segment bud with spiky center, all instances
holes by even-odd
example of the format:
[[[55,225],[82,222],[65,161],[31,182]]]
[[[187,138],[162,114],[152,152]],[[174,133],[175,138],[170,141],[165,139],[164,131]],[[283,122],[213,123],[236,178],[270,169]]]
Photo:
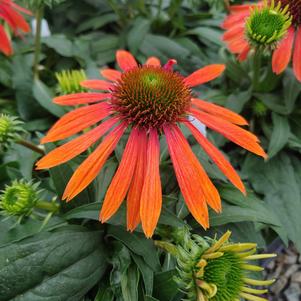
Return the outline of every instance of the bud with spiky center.
[[[64,70],[60,72],[56,72],[55,75],[58,81],[58,89],[60,94],[63,95],[73,93],[87,92],[87,89],[81,86],[80,83],[88,78],[86,76],[84,70]]]
[[[204,239],[198,236],[194,235],[181,246],[178,246],[178,251],[177,256],[179,276],[176,280],[180,287],[186,294],[189,301],[237,301],[241,298],[254,301],[267,301],[267,299],[259,296],[266,293],[267,289],[258,289],[251,286],[267,286],[272,284],[275,280],[260,280],[250,279],[249,272],[259,272],[264,269],[259,266],[250,264],[250,261],[266,258],[271,258],[277,256],[274,254],[256,254],[256,243],[230,243],[229,239],[232,232],[228,231],[218,240]]]
[[[246,36],[253,47],[259,49],[275,49],[280,41],[282,40],[287,33],[288,29],[291,25],[292,17],[289,12],[289,6],[281,7],[280,1],[276,6],[274,0],[272,0],[270,3],[264,2],[263,6],[256,6],[250,10],[252,10],[249,17],[246,21]]]
[[[26,216],[30,215],[33,209],[39,200],[39,196],[40,190],[38,190],[39,183],[33,183],[32,181],[18,180],[14,180],[11,185],[7,185],[0,196],[0,208],[5,215]]]
[[[0,117],[0,152],[3,151],[7,150],[7,149],[13,141],[17,140],[20,138],[20,134],[25,131],[21,127],[23,123],[17,117],[11,116],[5,114],[1,114]]]

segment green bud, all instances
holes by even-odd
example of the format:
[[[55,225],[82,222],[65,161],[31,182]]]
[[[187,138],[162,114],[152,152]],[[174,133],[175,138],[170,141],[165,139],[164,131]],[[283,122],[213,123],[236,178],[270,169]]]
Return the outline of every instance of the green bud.
[[[0,117],[0,152],[3,151],[7,150],[11,143],[16,140],[20,138],[20,134],[24,131],[22,127],[23,122],[22,122],[16,117],[3,114],[1,114]]]
[[[39,183],[34,183],[31,181],[28,182],[24,180],[14,180],[11,185],[7,185],[0,196],[0,208],[5,215],[26,216],[30,215],[37,202],[39,201],[39,193],[42,192],[38,190]]]
[[[85,88],[81,87],[80,83],[85,80],[87,79],[85,72],[82,70],[63,70],[65,71],[55,73],[55,75],[58,81],[58,89],[60,94],[62,95],[74,93],[84,92],[88,91]]]

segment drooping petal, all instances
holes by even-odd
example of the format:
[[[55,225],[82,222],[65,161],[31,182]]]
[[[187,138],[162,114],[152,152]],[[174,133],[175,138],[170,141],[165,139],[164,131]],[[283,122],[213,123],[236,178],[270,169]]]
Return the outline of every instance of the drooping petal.
[[[256,154],[265,158],[268,157],[264,151],[261,147],[258,142],[258,138],[252,133],[237,126],[218,117],[213,116],[204,112],[198,111],[194,109],[191,109],[192,115],[193,115],[208,127],[221,134],[233,142],[250,151]]]
[[[203,84],[214,79],[218,77],[222,74],[225,69],[225,65],[219,64],[212,64],[214,65],[209,65],[202,68],[194,72],[190,75],[184,79],[185,84],[186,84],[191,87],[192,87]]]
[[[138,134],[138,129],[132,129],[132,130],[125,148],[121,161],[117,170],[111,182],[106,194],[99,217],[100,220],[104,223],[114,215],[119,208],[125,198],[132,180],[137,159],[137,151],[139,143]]]
[[[228,121],[235,124],[242,125],[247,125],[248,123],[243,117],[236,113],[230,110],[225,108],[206,101],[194,98],[192,100],[192,104],[196,106],[203,111],[219,117]]]
[[[101,170],[108,158],[115,148],[118,142],[122,136],[127,126],[124,122],[118,126],[106,136],[102,142],[95,150],[76,170],[68,183],[63,195],[62,199],[66,199],[66,201],[69,201],[82,191],[94,180]]]
[[[110,115],[110,108],[109,104],[105,103],[98,104],[82,107],[74,110],[68,113],[58,120],[41,141],[41,143],[53,142],[64,139],[71,136],[88,127],[95,124]]]
[[[186,121],[186,125],[192,133],[195,138],[204,150],[213,161],[223,173],[233,184],[235,186],[243,193],[245,194],[246,192],[244,185],[235,170],[232,166],[226,159],[222,153],[207,139],[203,136],[204,135],[197,130],[191,123],[187,122]]]
[[[146,169],[147,147],[147,136],[146,131],[142,129],[139,131],[138,136],[139,141],[138,148],[137,160],[133,177],[128,193],[127,200],[127,229],[133,232],[140,222],[140,202],[142,190],[144,182]]]
[[[80,83],[81,86],[85,88],[97,90],[106,90],[110,91],[110,90],[113,86],[112,87],[112,83],[102,80],[85,80]]]
[[[225,41],[233,39],[235,39],[237,35],[243,33],[245,29],[244,22],[242,22],[232,27],[224,33],[222,39]]]
[[[247,12],[236,14],[232,14],[226,17],[225,21],[222,23],[221,27],[224,29],[229,29],[238,24],[245,21],[245,20],[250,14],[250,12],[248,10]]]
[[[122,73],[120,71],[113,69],[103,69],[105,70],[101,70],[100,72],[103,77],[111,81],[118,81],[121,77]]]
[[[279,74],[283,72],[287,67],[290,61],[292,53],[295,31],[293,27],[290,27],[288,30],[287,36],[281,41],[277,48],[273,53],[272,62],[272,68],[274,73]]]
[[[55,97],[53,100],[54,103],[65,106],[77,105],[82,104],[86,104],[98,102],[102,100],[107,99],[111,97],[111,94],[107,93],[74,93],[76,94],[71,94]]]
[[[9,40],[7,35],[2,25],[0,23],[0,51],[2,51],[6,56],[12,55],[13,51],[12,47],[11,46],[10,40]]]
[[[172,125],[164,126],[164,133],[165,133],[169,151],[174,168],[178,183],[186,203],[190,211],[194,217],[206,230],[209,226],[208,210],[203,185],[207,184],[207,179],[202,177],[203,175],[199,170],[200,165],[198,161],[185,138],[177,126]]]
[[[160,160],[160,146],[158,134],[156,129],[151,129],[149,135],[147,150],[147,158],[146,169],[143,187],[141,195],[140,212],[142,227],[147,238],[152,236],[158,221],[160,215],[162,204],[162,192],[160,174],[159,168]]]
[[[149,57],[145,63],[145,65],[156,66],[160,67],[161,65],[160,60],[156,57]]]
[[[6,21],[16,34],[19,29],[25,32],[30,32],[30,27],[29,25],[21,14],[20,14],[7,5],[2,5],[1,8],[2,16],[5,21]]]
[[[294,50],[293,61],[293,67],[296,78],[301,82],[301,26],[299,26],[299,27],[296,34]]]
[[[119,66],[123,71],[126,71],[133,68],[137,67],[138,65],[135,59],[131,53],[127,51],[123,50],[118,50],[116,54],[116,59]]]
[[[89,148],[93,144],[99,140],[101,136],[105,134],[109,130],[118,122],[118,118],[114,117],[109,119],[90,131],[63,145],[53,150],[36,163],[38,169],[43,169],[50,168],[68,161],[80,154]]]
[[[251,50],[250,46],[248,45],[246,45],[244,49],[242,51],[238,56],[238,61],[241,62],[245,61],[247,59],[248,55]]]
[[[6,0],[2,0],[2,2],[4,2],[8,5],[15,9],[19,10],[19,11],[28,15],[32,15],[32,12],[16,4],[12,1]]]

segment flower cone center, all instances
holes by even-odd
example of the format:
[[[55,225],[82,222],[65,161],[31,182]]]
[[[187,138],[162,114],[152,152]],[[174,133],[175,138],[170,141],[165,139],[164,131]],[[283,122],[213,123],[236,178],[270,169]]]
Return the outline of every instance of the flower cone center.
[[[243,273],[241,265],[241,259],[233,252],[225,252],[223,256],[215,259],[208,260],[207,264],[204,270],[204,277],[203,279],[205,282],[215,284],[217,287],[217,294],[209,301],[233,301],[238,298],[242,288],[243,284]]]
[[[257,47],[266,46],[274,46],[284,37],[287,32],[287,30],[291,24],[291,19],[289,14],[278,7],[273,7],[265,6],[264,8],[260,9],[255,8],[252,12],[246,23],[246,33],[248,38],[253,45]]]
[[[148,66],[142,67],[138,67],[124,73],[114,89],[112,93],[112,104],[115,109],[125,120],[134,125],[147,128],[153,127],[160,128],[166,123],[175,122],[185,115],[191,100],[191,90],[184,84],[183,77],[177,73],[160,67]]]

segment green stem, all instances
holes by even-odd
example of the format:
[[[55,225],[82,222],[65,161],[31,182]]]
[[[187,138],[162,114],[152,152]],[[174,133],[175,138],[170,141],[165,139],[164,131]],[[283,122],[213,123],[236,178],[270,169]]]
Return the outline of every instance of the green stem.
[[[261,69],[262,59],[262,52],[258,50],[257,50],[254,55],[253,60],[253,81],[252,86],[253,84],[253,90],[256,91],[260,82]]]
[[[36,23],[35,40],[35,44],[34,63],[34,68],[33,70],[35,79],[39,78],[39,61],[41,49],[41,29],[43,16],[44,10],[44,8],[42,4],[41,7],[38,8],[36,14]]]
[[[59,210],[59,206],[58,204],[54,202],[42,201],[41,200],[36,203],[35,208],[41,209],[51,212],[55,213],[56,212]]]
[[[229,11],[230,13],[230,1],[228,0],[224,0],[225,7],[228,13]]]
[[[16,143],[21,145],[29,149],[30,149],[35,152],[40,154],[45,155],[45,153],[41,148],[34,144],[28,141],[20,139],[21,140],[17,140]]]

